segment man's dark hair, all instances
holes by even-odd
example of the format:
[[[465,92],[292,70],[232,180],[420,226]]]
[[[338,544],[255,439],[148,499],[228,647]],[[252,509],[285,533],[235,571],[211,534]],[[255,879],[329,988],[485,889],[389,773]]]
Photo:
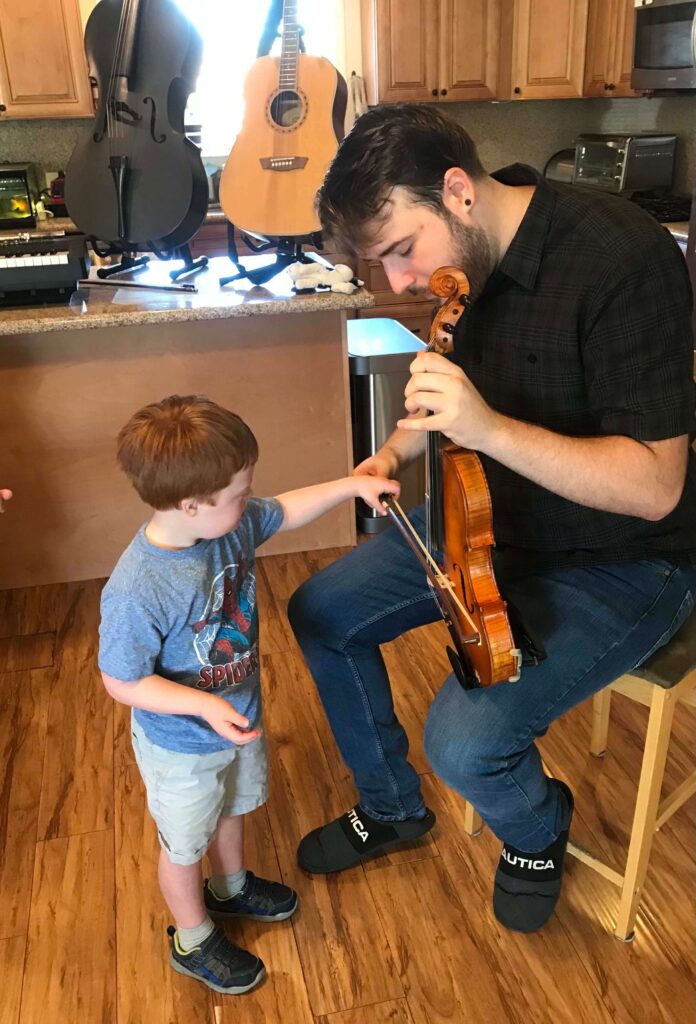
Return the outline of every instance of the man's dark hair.
[[[356,253],[370,242],[368,227],[386,216],[385,205],[393,188],[400,186],[409,190],[414,200],[430,206],[439,213],[443,212],[443,181],[448,168],[459,167],[476,181],[487,175],[479,160],[474,143],[464,128],[431,105],[399,103],[374,107],[361,116],[341,144],[317,196],[317,209],[324,234]]]

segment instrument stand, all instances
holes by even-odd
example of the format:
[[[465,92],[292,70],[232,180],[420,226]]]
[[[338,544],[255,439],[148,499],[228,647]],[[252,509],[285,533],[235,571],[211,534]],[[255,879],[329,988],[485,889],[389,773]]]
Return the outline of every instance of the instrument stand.
[[[127,253],[121,253],[121,263],[115,263],[114,266],[100,266],[96,272],[97,278],[103,280],[107,278],[113,278],[115,273],[123,273],[141,270],[149,263],[149,256],[132,256]],[[111,256],[120,251],[112,249],[102,252],[95,249],[97,256]]]
[[[189,244],[187,243],[176,248],[174,252],[174,258],[184,260],[184,267],[177,270],[173,270],[169,272],[169,276],[172,281],[176,281],[181,277],[192,275],[197,273],[207,268],[209,259],[206,255],[201,256],[194,260],[192,257]]]
[[[275,262],[253,270],[247,270],[240,264],[234,233],[234,225],[227,221],[228,254],[231,261],[237,268],[237,274],[219,278],[220,287],[237,280],[247,279],[255,286],[260,286],[270,280],[292,264],[297,262],[306,263],[314,262],[311,254],[305,254],[301,248],[307,240],[321,248],[321,235],[318,233],[300,238],[290,237],[269,238],[260,244],[256,244],[245,233],[243,237],[245,244],[256,254],[277,248]]]

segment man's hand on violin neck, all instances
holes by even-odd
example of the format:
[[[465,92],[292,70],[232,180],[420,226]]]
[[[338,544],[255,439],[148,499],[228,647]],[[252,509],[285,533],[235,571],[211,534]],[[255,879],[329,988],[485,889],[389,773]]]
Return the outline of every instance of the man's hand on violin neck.
[[[405,389],[405,407],[410,414],[429,412],[433,414],[425,418],[406,418],[398,421],[397,428],[408,431],[440,431],[454,443],[462,447],[485,451],[488,440],[499,427],[503,417],[490,408],[461,369],[445,357],[432,352],[418,353],[410,367],[411,377]]]

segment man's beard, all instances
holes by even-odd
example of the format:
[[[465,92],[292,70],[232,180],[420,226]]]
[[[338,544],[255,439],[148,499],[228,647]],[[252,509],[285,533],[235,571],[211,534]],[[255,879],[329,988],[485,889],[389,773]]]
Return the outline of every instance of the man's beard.
[[[447,210],[445,216],[450,232],[449,264],[455,266],[466,274],[469,281],[471,300],[475,300],[482,292],[488,279],[498,263],[498,255],[488,236],[482,228],[477,226],[466,227],[462,222]]]

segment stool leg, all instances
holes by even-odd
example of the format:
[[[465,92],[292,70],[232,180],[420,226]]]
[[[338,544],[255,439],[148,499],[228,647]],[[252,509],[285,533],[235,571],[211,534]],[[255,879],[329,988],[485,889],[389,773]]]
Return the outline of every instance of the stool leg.
[[[593,696],[592,713],[592,727],[590,749],[593,756],[603,756],[606,752],[608,744],[608,733],[611,704],[611,689],[607,687]]]
[[[482,818],[479,816],[471,802],[465,801],[464,824],[465,832],[471,836],[477,835],[482,831],[483,825]]]
[[[648,867],[649,857],[654,836],[656,818],[662,786],[675,703],[669,690],[655,685],[652,698],[639,784],[624,878],[615,931],[617,937],[625,941],[632,938],[635,919],[642,894],[642,889]]]

